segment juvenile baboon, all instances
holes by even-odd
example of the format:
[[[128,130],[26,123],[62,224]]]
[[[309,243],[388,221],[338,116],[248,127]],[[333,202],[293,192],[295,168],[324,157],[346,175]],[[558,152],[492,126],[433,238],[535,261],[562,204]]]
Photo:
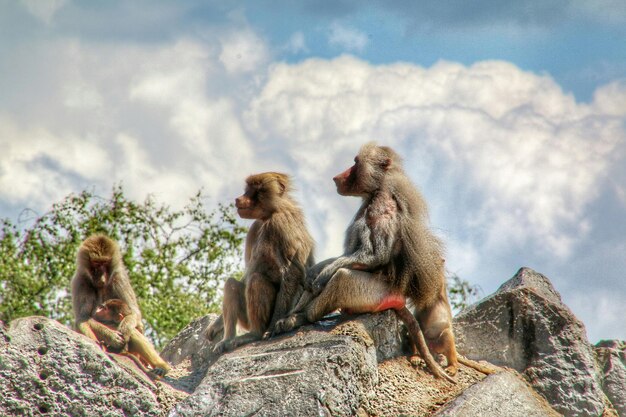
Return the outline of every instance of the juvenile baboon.
[[[280,321],[276,327],[275,332],[288,331],[304,323],[317,321],[330,312],[339,308],[355,313],[382,311],[391,308],[396,310],[401,318],[413,332],[411,338],[435,376],[446,377],[436,364],[423,344],[419,345],[420,327],[431,351],[444,354],[447,359],[447,371],[453,375],[458,371],[458,361],[451,324],[451,309],[447,298],[444,272],[442,243],[427,227],[427,207],[423,198],[404,173],[399,155],[390,148],[369,143],[362,147],[352,167],[333,178],[340,195],[361,197],[363,202],[346,232],[343,256],[323,261],[308,270],[307,283],[316,297],[300,312]],[[414,305],[416,322],[412,323],[412,316],[405,306],[406,298]]]
[[[123,354],[127,352],[132,359],[139,358],[135,362],[143,371],[147,373],[151,372],[158,376],[163,376],[171,369],[170,365],[162,359],[148,339],[136,329],[132,329],[128,342],[122,349],[112,348],[103,343],[106,351]],[[124,318],[133,313],[128,304],[119,299],[109,299],[97,307],[93,315],[93,318],[113,330],[117,330]],[[151,371],[147,370],[142,364],[146,363],[152,367]]]
[[[304,268],[314,265],[313,255],[314,243],[306,227],[303,212],[290,194],[290,181],[288,176],[281,173],[267,172],[247,177],[245,193],[237,198],[235,202],[239,216],[244,219],[255,219],[246,237],[245,252],[246,271],[242,282],[231,278],[225,283],[222,314],[224,334],[222,340],[213,348],[217,352],[230,350],[242,344],[262,338],[266,334],[272,334],[276,321],[287,316],[304,293]],[[207,329],[207,337],[211,338],[219,331],[222,324],[219,319]],[[236,337],[236,323],[249,330],[247,334]]]
[[[127,272],[123,264],[120,251],[116,242],[104,235],[97,234],[89,237],[81,244],[77,254],[77,269],[72,281],[72,299],[76,330],[90,338],[98,343],[102,343],[112,349],[122,349],[128,342],[134,328],[143,333],[143,326],[140,313],[135,294],[130,283]],[[130,309],[130,314],[125,315],[116,330],[112,330],[92,317],[97,306],[112,298],[123,300]]]

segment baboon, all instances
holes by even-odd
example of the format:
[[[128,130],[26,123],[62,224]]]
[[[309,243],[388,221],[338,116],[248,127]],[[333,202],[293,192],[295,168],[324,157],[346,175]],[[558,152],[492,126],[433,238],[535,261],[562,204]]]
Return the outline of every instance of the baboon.
[[[132,329],[128,342],[122,349],[108,347],[103,340],[105,350],[115,353],[126,354],[146,373],[153,373],[157,376],[163,376],[171,369],[170,365],[162,359],[148,339],[136,329]],[[93,318],[113,330],[117,330],[124,318],[133,313],[128,304],[119,299],[109,299],[97,307],[93,315]],[[151,372],[145,368],[144,363],[146,363],[152,367]]]
[[[290,330],[304,323],[316,321],[337,308],[354,313],[375,312],[393,308],[412,331],[412,340],[434,375],[449,379],[438,367],[423,344],[419,344],[419,337],[424,336],[431,351],[445,355],[449,374],[454,375],[458,368],[458,360],[451,323],[451,311],[446,292],[442,243],[427,227],[428,216],[426,203],[404,172],[399,155],[390,148],[369,143],[361,148],[352,167],[333,178],[340,195],[361,197],[363,202],[346,232],[343,256],[321,262],[308,270],[307,283],[315,297],[302,311],[280,321],[275,328],[276,333]],[[406,298],[415,307],[415,317],[405,307]]]
[[[246,237],[245,252],[246,269],[242,282],[230,277],[225,284],[223,303],[222,321],[218,320],[207,329],[207,338],[213,338],[223,325],[224,334],[222,340],[214,346],[214,351],[222,352],[271,334],[277,321],[287,316],[304,295],[305,268],[312,266],[314,262],[313,255],[314,243],[306,227],[303,212],[290,194],[291,189],[289,176],[273,171],[249,176],[246,180],[245,193],[234,200],[239,216],[244,219],[255,219]],[[238,323],[250,332],[246,334],[236,337],[236,327]]]
[[[77,269],[72,281],[72,299],[76,330],[98,343],[102,343],[112,349],[122,349],[127,344],[134,329],[143,334],[144,329],[140,310],[126,270],[121,258],[119,247],[115,241],[104,235],[97,234],[89,237],[81,244],[77,254]],[[122,300],[130,308],[130,314],[125,315],[116,330],[112,329],[92,318],[97,306],[113,298]]]

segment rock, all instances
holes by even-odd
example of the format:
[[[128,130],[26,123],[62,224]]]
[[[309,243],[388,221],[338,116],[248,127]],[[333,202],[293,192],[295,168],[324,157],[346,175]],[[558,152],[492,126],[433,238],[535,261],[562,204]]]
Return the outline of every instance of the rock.
[[[561,301],[560,296],[546,277],[528,268],[521,268],[513,278],[504,284],[495,293],[460,313],[454,320],[458,351],[473,359],[483,359],[497,365],[510,367],[520,372],[533,387],[559,412],[567,416],[599,416],[604,413],[606,401],[597,372],[593,351],[587,339],[584,326]]]
[[[626,341],[610,340],[612,341],[602,341],[595,345],[595,350],[600,371],[600,378],[603,390],[615,409],[619,416],[626,416]]]
[[[250,344],[220,356],[212,354],[212,346],[204,337],[205,328],[217,317],[213,314],[195,320],[167,345],[161,355],[175,366],[163,380],[155,382],[147,378],[124,356],[104,354],[93,342],[52,320],[37,316],[15,320],[7,327],[0,322],[0,415],[143,416],[168,415],[172,417],[257,415],[262,416],[433,416],[518,416],[589,415],[608,417],[618,415],[608,404],[610,399],[621,414],[624,409],[624,341],[598,344],[595,354],[604,372],[598,375],[593,352],[584,335],[584,328],[561,302],[560,297],[545,277],[528,269],[523,269],[494,294],[461,314],[455,321],[459,351],[476,360],[486,359],[493,363],[517,369],[529,384],[514,369],[487,376],[461,364],[454,384],[434,378],[423,363],[416,368],[409,363],[405,332],[392,311],[354,316],[336,315],[281,337]]]
[[[219,357],[212,352],[214,344],[206,339],[204,335],[206,329],[218,316],[214,314],[210,314],[193,321],[166,345],[161,354],[164,359],[175,366],[189,360],[192,374],[188,377],[188,383],[185,390],[189,392],[193,391],[201,381],[207,370]],[[392,332],[399,329],[394,313],[389,313],[388,322],[384,322],[379,326],[370,326],[371,337],[376,348],[377,359],[382,360],[398,356],[402,353],[403,342],[398,332]],[[340,328],[347,336],[351,332],[359,332],[359,318],[354,323],[343,319],[343,324]],[[323,329],[338,323],[340,316],[335,314],[319,324]],[[375,322],[380,324],[380,318],[375,318]],[[221,340],[221,333],[217,339]],[[393,329],[386,327],[392,325]]]
[[[491,375],[466,389],[462,394],[433,415],[433,417],[486,417],[490,416],[525,417],[556,417],[560,415],[522,379],[510,372],[501,372]]]
[[[42,317],[28,317],[12,321],[8,329],[0,322],[0,391],[2,395],[0,402],[0,415],[30,416],[34,415],[109,416],[163,416],[167,409],[180,399],[170,388],[129,371],[108,356],[92,341],[55,321]]]
[[[510,291],[523,287],[530,288],[534,291],[555,304],[562,304],[561,296],[552,285],[548,278],[541,274],[540,274],[529,268],[522,267],[513,277],[500,286],[496,293]]]
[[[0,325],[0,415],[37,415],[41,414],[83,416],[99,415],[108,416],[202,416],[221,415],[298,416],[321,415],[333,416],[430,415],[486,376],[461,365],[454,384],[434,378],[424,365],[413,367],[405,355],[406,337],[401,337],[398,320],[392,311],[348,317],[337,315],[282,337],[243,346],[233,352],[216,357],[203,337],[205,328],[216,316],[209,316],[196,320],[171,341],[163,355],[178,363],[163,380],[155,382],[144,377],[125,356],[105,354],[90,340],[49,319],[37,317],[15,320],[8,328]],[[501,386],[500,395],[525,405],[530,415],[534,412],[526,393],[510,382]],[[472,398],[481,398],[482,388],[473,388]],[[182,390],[192,393],[189,397]]]
[[[393,311],[348,317],[335,316],[282,337],[241,347],[218,358],[210,358],[205,377],[192,395],[175,406],[169,417],[256,415],[254,416],[375,416],[396,415],[429,416],[436,410],[458,397],[465,390],[486,376],[462,364],[453,384],[434,378],[424,365],[416,369],[410,365],[403,349],[405,343],[398,330],[399,323]],[[523,404],[528,415],[558,415],[517,376],[512,375],[494,378],[495,382],[474,390],[474,396],[479,398],[483,389],[490,393],[501,379],[508,383],[500,385],[499,398],[506,398],[513,404]],[[184,330],[189,335],[203,333],[196,322],[194,331]],[[179,351],[178,346],[167,346],[167,351]],[[180,338],[175,344],[186,343]]]
[[[210,355],[209,351],[212,344],[206,338],[204,334],[205,330],[213,321],[217,319],[218,315],[214,314],[211,314],[195,319],[173,338],[163,349],[161,353],[162,358],[174,366],[178,365],[188,358],[195,364],[200,360],[205,359]]]
[[[387,312],[382,314],[360,316],[337,325],[338,317],[317,324],[317,330],[301,331],[293,335],[247,345],[222,356],[210,366],[204,379],[193,395],[177,405],[170,416],[198,416],[283,415],[287,416],[308,415],[353,416],[363,401],[365,393],[371,392],[378,381],[377,361],[400,355],[402,350],[395,313]],[[319,330],[335,326],[331,332]]]

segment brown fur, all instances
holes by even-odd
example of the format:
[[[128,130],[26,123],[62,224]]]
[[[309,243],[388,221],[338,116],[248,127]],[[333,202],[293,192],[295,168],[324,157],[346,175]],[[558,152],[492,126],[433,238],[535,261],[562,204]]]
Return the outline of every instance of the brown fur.
[[[245,193],[236,199],[236,207],[241,218],[255,220],[246,237],[245,255],[246,269],[244,278],[241,282],[231,278],[224,285],[223,316],[209,327],[206,334],[209,339],[215,337],[223,327],[224,333],[223,338],[213,349],[218,352],[231,349],[244,343],[260,339],[266,334],[272,334],[276,321],[287,316],[304,292],[304,276],[302,272],[302,265],[313,265],[313,241],[307,229],[302,211],[290,194],[291,189],[289,177],[283,173],[267,172],[249,176],[246,180]],[[250,331],[246,334],[235,338],[237,323]]]
[[[123,264],[120,251],[116,242],[104,235],[97,234],[89,237],[81,244],[77,254],[77,268],[71,284],[72,292],[72,299],[76,330],[97,342],[102,342],[114,349],[121,349],[128,341],[133,330],[143,333],[142,319],[135,294],[130,283],[127,272]],[[126,303],[131,310],[131,314],[126,315],[115,331],[100,323],[92,317],[97,306],[112,298],[120,299]]]
[[[141,333],[136,328],[131,333],[127,344],[121,348],[107,346],[104,341],[102,343],[106,350],[113,353],[123,354],[127,354],[144,372],[153,374],[160,377],[166,374],[171,368],[169,364],[162,359],[148,339]],[[97,307],[93,315],[94,319],[112,329],[117,330],[123,319],[132,313],[132,309],[123,301],[119,299],[110,299]],[[151,371],[145,368],[144,362],[152,367]]]
[[[431,351],[446,355],[449,374],[457,373],[458,363],[451,323],[451,312],[446,293],[442,242],[429,231],[426,202],[404,173],[400,156],[390,148],[369,143],[363,146],[355,159],[355,165],[334,178],[339,195],[361,197],[363,202],[346,233],[344,256],[320,262],[308,271],[307,281],[316,297],[299,313],[277,323],[278,332],[289,330],[308,321],[316,321],[337,308],[347,309],[353,312],[373,312],[389,308],[395,309],[408,327],[418,334],[412,336],[414,342],[419,342],[419,337],[424,336]],[[435,375],[442,374],[434,367],[431,355],[422,342],[416,346]],[[415,306],[417,323],[413,323],[405,313],[404,296]]]
[[[118,326],[125,317],[132,313],[132,311],[126,303],[119,299],[109,299],[97,307],[92,317],[101,323],[109,325]]]

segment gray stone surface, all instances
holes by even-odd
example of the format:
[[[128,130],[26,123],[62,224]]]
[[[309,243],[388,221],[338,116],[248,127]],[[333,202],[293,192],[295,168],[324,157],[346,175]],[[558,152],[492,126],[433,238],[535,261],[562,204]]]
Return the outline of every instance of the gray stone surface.
[[[120,367],[87,338],[76,333],[55,321],[42,317],[28,317],[12,321],[8,330],[3,323],[0,328],[0,416],[35,416],[42,415],[69,416],[158,416],[162,411],[156,396],[149,384],[135,377]]]
[[[559,412],[567,416],[600,416],[605,409],[605,399],[597,372],[594,354],[587,340],[584,326],[560,300],[559,296],[545,276],[523,267],[513,278],[503,285],[497,292],[460,313],[454,320],[458,348],[460,352],[473,359],[483,359],[497,365],[511,367],[522,373],[528,382]]]
[[[213,345],[205,337],[205,329],[219,316],[215,314],[210,314],[194,320],[181,331],[172,339],[168,343],[163,349],[161,353],[162,358],[174,366],[178,365],[187,359],[191,360],[194,364],[210,356],[210,349]]]
[[[91,341],[56,322],[42,317],[15,319],[8,328],[0,322],[0,416],[66,415],[71,416],[258,416],[430,416],[439,409],[437,416],[550,416],[556,414],[534,390],[540,392],[557,411],[568,416],[616,416],[614,409],[604,406],[611,400],[616,410],[623,415],[626,374],[623,342],[603,342],[593,350],[586,339],[583,326],[560,301],[560,297],[545,277],[528,269],[523,269],[494,294],[461,314],[454,322],[459,351],[470,357],[517,369],[533,388],[524,383],[514,371],[488,376],[462,365],[455,378],[457,385],[435,379],[423,364],[413,368],[406,357],[406,341],[395,314],[390,311],[351,317],[335,316],[280,337],[247,345],[219,357],[212,353],[211,345],[204,337],[204,331],[216,316],[205,316],[194,321],[169,343],[161,354],[176,367],[160,382],[150,381],[124,358],[105,354]]]
[[[626,341],[611,340],[609,341],[600,341],[594,348],[597,355],[601,381],[603,390],[612,404],[619,416],[626,417]]]
[[[377,362],[401,354],[401,340],[398,335],[398,324],[394,313],[386,312],[381,314],[360,316],[352,320],[338,324],[337,319],[332,319],[291,335],[248,345],[222,356],[209,367],[205,378],[193,394],[174,408],[169,416],[238,416],[247,415],[270,416],[354,416],[365,396],[372,392],[378,381]],[[324,331],[332,326],[332,332]]]
[[[553,410],[548,403],[535,392],[518,376],[510,372],[500,372],[489,376],[468,388],[459,396],[433,415],[433,417],[536,417],[560,416],[560,414]]]
[[[494,410],[498,409],[497,402],[505,398],[511,406],[531,416],[553,416],[558,415],[547,403],[516,375],[492,376],[491,383],[473,385],[486,376],[464,366],[455,377],[456,385],[434,378],[423,366],[414,369],[403,355],[403,341],[398,330],[399,324],[394,312],[387,312],[349,317],[335,316],[282,337],[241,347],[218,358],[209,356],[204,379],[190,396],[176,405],[170,412],[169,417],[216,416],[369,416],[398,415],[429,416],[443,404],[453,401],[452,409],[467,410],[489,410],[483,403],[483,408],[466,408],[479,400],[493,395],[495,400],[488,405]],[[181,338],[165,350],[174,352],[193,351],[190,344]],[[203,334],[202,326],[196,323],[189,326],[195,329],[182,332],[195,340],[194,334]],[[465,390],[471,390],[468,397],[459,397]],[[204,341],[199,341],[200,345],[204,348]],[[182,343],[185,349],[176,346]]]
[[[555,304],[562,304],[561,297],[547,277],[529,268],[524,267],[519,269],[517,273],[510,279],[500,286],[496,293],[500,293],[525,287],[526,288],[530,288],[534,291]]]

